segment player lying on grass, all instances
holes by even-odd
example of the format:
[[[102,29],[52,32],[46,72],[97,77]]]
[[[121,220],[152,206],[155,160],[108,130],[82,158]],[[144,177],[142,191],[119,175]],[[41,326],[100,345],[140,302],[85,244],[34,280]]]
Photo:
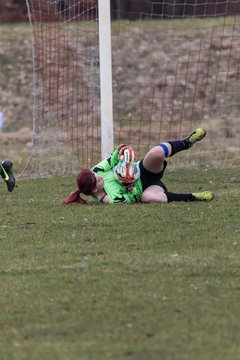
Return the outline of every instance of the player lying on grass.
[[[87,204],[86,200],[82,198],[81,194],[89,195],[94,197],[104,204],[143,202],[141,203],[166,203],[174,201],[183,201],[187,202],[200,201],[210,201],[214,198],[214,194],[208,191],[196,193],[188,193],[180,194],[169,192],[165,184],[161,181],[167,164],[166,158],[170,157],[183,150],[189,149],[195,143],[203,139],[206,134],[206,130],[202,128],[198,128],[185,139],[166,142],[152,148],[144,157],[141,161],[135,162],[134,156],[134,152],[131,146],[121,145],[113,152],[109,158],[104,160],[91,169],[84,169],[77,177],[77,182],[78,190],[70,194],[67,198],[62,201],[63,204]]]
[[[15,179],[12,170],[13,165],[11,161],[7,160],[5,160],[1,163],[0,164],[0,174],[5,182],[7,186],[7,188],[9,192],[12,192],[15,186]]]

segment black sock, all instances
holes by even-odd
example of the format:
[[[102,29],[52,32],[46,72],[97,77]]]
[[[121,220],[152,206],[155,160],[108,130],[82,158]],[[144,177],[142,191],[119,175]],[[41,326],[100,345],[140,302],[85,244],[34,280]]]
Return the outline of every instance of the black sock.
[[[189,141],[186,139],[182,140],[178,140],[172,141],[167,142],[171,145],[172,149],[171,156],[172,156],[181,151],[185,150],[189,148]]]
[[[169,202],[178,201],[191,202],[196,201],[196,198],[190,193],[183,194],[179,194],[168,192],[164,193],[166,194],[168,201]]]

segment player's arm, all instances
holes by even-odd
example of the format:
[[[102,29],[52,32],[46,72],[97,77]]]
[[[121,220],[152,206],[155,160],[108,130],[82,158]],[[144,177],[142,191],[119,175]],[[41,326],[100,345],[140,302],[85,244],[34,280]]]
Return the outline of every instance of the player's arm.
[[[116,148],[107,159],[102,160],[102,161],[92,168],[92,170],[96,173],[101,171],[102,173],[103,171],[105,172],[111,169],[117,164],[118,160],[118,148]]]
[[[108,158],[103,160],[91,169],[95,172],[103,171],[105,172],[111,170],[118,162],[125,152],[126,148],[128,148],[127,145],[119,145],[111,154]]]

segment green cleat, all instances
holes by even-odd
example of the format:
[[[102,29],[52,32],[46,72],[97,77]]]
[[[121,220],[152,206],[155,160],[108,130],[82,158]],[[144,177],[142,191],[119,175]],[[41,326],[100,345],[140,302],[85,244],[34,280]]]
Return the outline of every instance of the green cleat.
[[[214,198],[214,193],[209,191],[205,191],[205,192],[196,193],[192,193],[192,194],[196,200],[197,201],[212,201]]]
[[[0,164],[0,174],[5,182],[7,186],[9,192],[12,192],[15,186],[15,179],[12,170],[13,165],[11,161],[7,160],[5,160],[1,163]]]
[[[199,128],[197,129],[190,134],[190,135],[184,140],[188,142],[188,146],[189,148],[195,143],[198,141],[202,140],[205,136],[206,134],[206,130],[203,128]]]

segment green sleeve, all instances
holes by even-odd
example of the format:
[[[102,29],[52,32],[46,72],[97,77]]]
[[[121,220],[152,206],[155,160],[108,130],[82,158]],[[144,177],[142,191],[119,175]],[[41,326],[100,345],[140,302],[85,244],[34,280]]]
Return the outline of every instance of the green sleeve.
[[[111,154],[109,158],[103,160],[91,169],[96,173],[101,171],[106,172],[112,169],[118,162],[118,148],[116,148]]]

